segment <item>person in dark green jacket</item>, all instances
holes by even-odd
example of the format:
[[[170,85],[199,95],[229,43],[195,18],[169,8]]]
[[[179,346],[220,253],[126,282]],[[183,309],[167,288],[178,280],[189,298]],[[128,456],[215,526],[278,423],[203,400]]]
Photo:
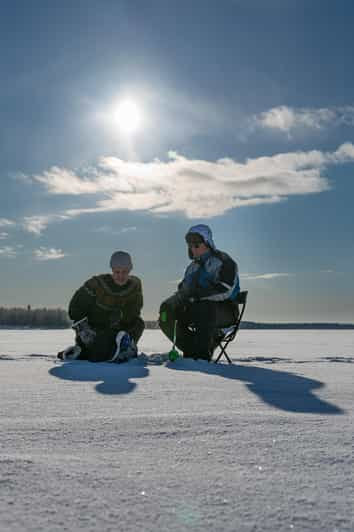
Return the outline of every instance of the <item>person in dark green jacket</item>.
[[[111,274],[102,274],[93,276],[82,285],[74,294],[69,304],[69,318],[74,321],[73,328],[76,332],[76,345],[58,353],[60,359],[81,359],[93,361],[103,361],[122,362],[137,355],[137,344],[143,332],[145,325],[140,315],[143,304],[142,282],[139,278],[130,274],[133,266],[130,255],[123,251],[115,251],[110,260]]]

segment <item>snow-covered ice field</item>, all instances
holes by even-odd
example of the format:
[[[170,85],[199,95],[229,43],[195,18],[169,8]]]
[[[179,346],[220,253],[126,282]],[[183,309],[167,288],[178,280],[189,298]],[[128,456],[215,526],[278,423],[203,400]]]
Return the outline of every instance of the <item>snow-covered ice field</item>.
[[[74,362],[60,363],[55,360],[56,351],[72,343],[72,331],[0,330],[0,531],[7,531],[179,531],[292,531],[354,531],[354,331],[241,330],[238,338],[229,349],[234,366],[186,360],[160,365],[137,360],[121,365]],[[139,346],[146,354],[166,352],[171,346],[159,331],[146,331]]]

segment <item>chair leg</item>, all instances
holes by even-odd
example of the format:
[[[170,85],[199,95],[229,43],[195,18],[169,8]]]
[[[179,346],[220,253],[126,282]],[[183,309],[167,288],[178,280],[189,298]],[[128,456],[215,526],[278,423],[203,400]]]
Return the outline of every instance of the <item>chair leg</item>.
[[[227,353],[225,349],[226,349],[227,345],[223,346],[220,343],[220,346],[221,350],[219,354],[214,362],[214,363],[218,363],[223,354],[225,356],[229,364],[232,364],[232,362]]]

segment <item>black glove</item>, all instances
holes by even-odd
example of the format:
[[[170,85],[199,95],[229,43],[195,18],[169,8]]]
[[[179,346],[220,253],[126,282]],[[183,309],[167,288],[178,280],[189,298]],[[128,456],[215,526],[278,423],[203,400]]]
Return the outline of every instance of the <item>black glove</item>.
[[[96,333],[95,330],[90,327],[87,317],[84,318],[76,322],[72,325],[72,327],[76,332],[77,336],[79,337],[83,344],[87,346],[93,343],[96,337]]]
[[[165,307],[169,307],[171,310],[175,310],[179,307],[180,307],[186,303],[188,299],[186,295],[183,291],[178,291],[167,299],[162,303],[161,308]]]
[[[117,310],[110,315],[110,328],[115,329],[120,329],[120,326],[123,314],[121,310],[119,310],[121,309]]]

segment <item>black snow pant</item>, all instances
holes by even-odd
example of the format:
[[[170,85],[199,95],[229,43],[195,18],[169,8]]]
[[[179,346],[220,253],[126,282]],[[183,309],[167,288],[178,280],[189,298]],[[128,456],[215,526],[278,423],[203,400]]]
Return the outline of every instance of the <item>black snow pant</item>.
[[[119,330],[110,328],[106,329],[95,329],[96,336],[93,342],[89,345],[84,345],[78,337],[76,339],[76,343],[81,347],[81,352],[78,359],[83,360],[88,360],[94,362],[110,361],[115,352],[117,346],[115,340]],[[121,330],[123,330],[129,334],[134,340],[136,344],[137,344],[144,330],[145,326],[144,321],[139,317],[133,322],[126,326],[122,326]]]
[[[213,352],[217,344],[215,341],[217,328],[226,327],[234,323],[238,315],[238,306],[230,301],[218,302],[204,300],[199,302],[189,303],[176,308],[164,302],[161,304],[159,322],[160,327],[164,334],[173,342],[175,320],[176,322],[176,346],[183,351],[184,357],[199,358],[207,360],[211,360]]]

